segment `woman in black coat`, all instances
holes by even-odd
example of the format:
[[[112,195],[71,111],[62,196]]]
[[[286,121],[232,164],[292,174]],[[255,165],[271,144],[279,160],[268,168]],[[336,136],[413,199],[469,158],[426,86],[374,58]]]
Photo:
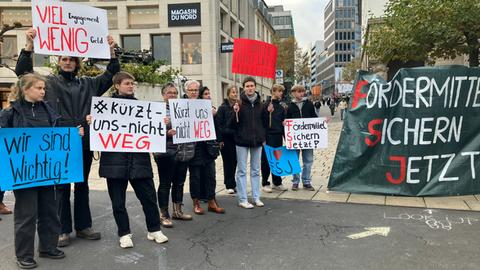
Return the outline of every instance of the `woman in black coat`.
[[[133,248],[132,235],[130,230],[128,214],[125,206],[126,200],[126,190],[129,182],[131,184],[137,197],[141,202],[145,217],[148,232],[147,239],[159,243],[168,242],[168,238],[160,231],[160,217],[157,202],[156,192],[153,180],[152,168],[150,158],[150,154],[146,153],[110,152],[102,152],[100,160],[99,176],[107,178],[107,186],[112,205],[113,214],[118,228],[118,234],[121,248]],[[128,73],[124,72],[119,72],[113,79],[114,87],[116,91],[112,97],[126,99],[136,99],[134,96],[134,77]],[[87,121],[91,122],[91,117],[87,116]]]
[[[14,190],[15,199],[14,220],[15,246],[15,251],[18,266],[23,269],[29,269],[37,267],[37,263],[34,259],[34,251],[35,229],[37,228],[39,239],[39,256],[54,259],[60,259],[65,257],[65,253],[57,248],[58,237],[60,233],[60,222],[57,212],[58,201],[55,192],[55,186],[41,186]],[[31,73],[21,77],[13,91],[17,94],[16,100],[10,103],[10,107],[0,112],[0,128],[23,128],[46,127],[54,127],[59,117],[47,103],[42,100],[45,94],[45,78],[35,73]]]

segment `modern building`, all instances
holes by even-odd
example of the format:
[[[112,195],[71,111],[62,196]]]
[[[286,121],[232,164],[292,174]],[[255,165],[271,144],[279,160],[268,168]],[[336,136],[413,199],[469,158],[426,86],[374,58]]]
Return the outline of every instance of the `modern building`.
[[[326,56],[326,60],[320,64],[321,67],[319,73],[323,83],[323,94],[329,94],[336,92],[335,83],[341,78],[335,78],[335,69],[342,68],[356,57],[360,57],[361,51],[361,21],[362,15],[361,10],[362,0],[330,0],[324,11],[324,33]]]
[[[272,26],[272,17],[267,13],[268,7],[263,0],[146,0],[140,1],[128,0],[124,1],[102,0],[78,1],[70,1],[102,8],[107,10],[110,33],[116,40],[118,44],[126,50],[151,50],[155,59],[163,59],[173,67],[181,69],[181,74],[187,78],[198,80],[213,90],[212,95],[213,103],[218,105],[226,95],[226,86],[233,84],[239,85],[245,76],[232,74],[231,69],[232,53],[220,53],[221,43],[232,42],[234,38],[246,38],[259,40],[271,43],[274,30]],[[22,0],[5,1],[0,1],[0,25],[9,24],[18,21],[27,26],[31,26],[31,2]],[[8,59],[19,53],[25,42],[24,28],[19,30],[12,30],[6,33],[1,49],[1,62],[13,67],[16,61]],[[171,16],[176,15],[168,11],[176,9],[190,10],[198,16],[198,20],[173,21]],[[4,89],[17,80],[12,71],[5,68],[0,68],[0,87]],[[257,88],[263,96],[268,95],[272,83],[272,79],[257,78]],[[36,55],[34,61],[34,66],[41,67],[46,60],[44,56]],[[6,89],[2,94],[2,101],[6,96]]]
[[[294,37],[295,35],[294,31],[292,15],[290,10],[284,10],[284,7],[281,5],[275,5],[277,6],[272,6],[268,8],[268,12],[272,17],[272,25],[274,29],[276,34],[281,38],[285,38]]]
[[[322,80],[320,76],[320,65],[322,52],[325,50],[324,41],[322,40],[318,40],[313,43],[310,49],[310,88],[312,88],[316,85],[320,85]]]

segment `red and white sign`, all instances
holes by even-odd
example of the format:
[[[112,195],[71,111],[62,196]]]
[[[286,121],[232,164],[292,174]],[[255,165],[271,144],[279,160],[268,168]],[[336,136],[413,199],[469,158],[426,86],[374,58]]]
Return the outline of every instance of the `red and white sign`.
[[[110,49],[107,41],[108,31],[108,23],[106,10],[78,4],[47,0],[32,0],[32,20],[33,28],[37,31],[37,35],[34,41],[35,53],[50,55],[59,55],[108,59],[110,58]]]
[[[232,73],[243,74],[263,77],[275,79],[277,56],[277,47],[271,44],[255,40],[245,39],[234,39],[234,47],[232,63]]]
[[[212,105],[210,100],[194,99],[169,99],[169,105],[172,128],[176,130],[176,134],[173,138],[173,142],[176,144],[191,142],[215,140],[216,139],[216,135],[212,111]]]
[[[326,118],[299,118],[297,119],[286,119],[284,127],[286,144],[287,149],[307,149],[328,148],[328,123]]]
[[[163,121],[166,116],[166,103],[162,102],[138,101],[140,100],[110,98],[94,97],[92,99],[91,113],[93,120],[90,126],[90,150],[94,151],[119,152],[157,152],[162,153],[166,152],[166,126]]]

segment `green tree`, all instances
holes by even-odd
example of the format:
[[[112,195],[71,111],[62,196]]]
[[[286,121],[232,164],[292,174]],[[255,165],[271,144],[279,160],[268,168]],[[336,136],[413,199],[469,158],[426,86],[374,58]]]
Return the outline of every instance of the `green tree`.
[[[310,60],[307,52],[302,50],[297,44],[295,41],[295,77],[296,81],[309,80],[310,76],[310,66],[309,64]]]
[[[480,25],[478,21],[480,10],[480,0],[390,0],[387,5],[383,23],[372,29],[366,49],[370,55],[386,63],[395,60],[406,61],[410,60],[432,62],[438,58],[452,59],[460,55],[469,55],[469,66],[475,67],[479,66],[480,32]]]
[[[284,39],[279,38],[276,34],[275,36],[274,34],[272,42],[277,47],[278,51],[277,58],[277,69],[282,69],[284,73],[284,78],[294,78],[295,72],[294,67],[295,69],[295,51],[296,45],[295,38],[291,37]]]
[[[357,71],[361,68],[361,59],[359,58],[355,58],[350,62],[345,65],[342,70],[343,80],[348,81],[353,81],[355,80],[357,75]]]

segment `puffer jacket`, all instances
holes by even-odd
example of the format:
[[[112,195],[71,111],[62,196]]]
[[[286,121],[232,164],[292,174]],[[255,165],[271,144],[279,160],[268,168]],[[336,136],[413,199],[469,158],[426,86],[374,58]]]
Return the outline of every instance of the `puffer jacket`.
[[[241,102],[240,109],[238,113],[238,122],[235,113],[233,113],[230,119],[229,127],[235,130],[235,144],[244,147],[257,147],[262,146],[263,142],[265,142],[265,128],[264,124],[267,121],[263,103],[260,100],[260,95],[256,91],[257,98],[252,104],[244,93],[241,94]]]
[[[100,177],[115,179],[144,179],[153,178],[151,161],[149,153],[139,153],[117,152],[101,152],[99,171]],[[133,97],[113,95],[116,98],[137,99]]]
[[[8,128],[29,127],[28,121],[25,112],[32,113],[31,117],[36,118],[37,123],[42,123],[38,126],[49,127],[56,127],[59,117],[54,111],[48,103],[43,101],[35,103],[29,103],[25,101],[16,101],[12,102],[10,107],[5,109],[0,112],[0,128]],[[38,113],[41,111],[43,113]]]
[[[228,125],[229,121],[234,113],[233,108],[228,99],[225,99],[224,101],[219,108],[216,115],[215,120],[216,125],[217,129],[218,132],[216,133],[217,137],[217,141],[220,142],[224,141],[223,137],[229,137],[233,138],[235,134],[235,130],[229,127]]]
[[[274,110],[271,114],[271,117],[268,111],[269,102],[264,105],[264,112],[267,116],[265,120],[264,126],[266,127],[266,133],[269,134],[282,135],[284,134],[284,130],[283,121],[285,120],[286,114],[286,109],[281,104],[279,100],[271,100],[272,104],[273,104]]]
[[[58,126],[63,127],[75,127],[79,125],[83,126],[86,134],[83,138],[83,149],[89,149],[89,126],[86,122],[86,117],[90,112],[92,96],[100,96],[106,92],[112,85],[112,79],[115,74],[120,71],[120,65],[117,58],[112,58],[109,63],[106,71],[102,74],[95,77],[88,77],[84,76],[79,78],[73,73],[62,73],[58,75],[54,74],[47,76],[45,99],[61,117],[58,122]],[[15,70],[16,75],[19,76],[33,72],[32,52],[21,50]]]
[[[306,98],[304,98],[302,102],[303,102],[303,105],[301,111],[299,108],[295,103],[293,100],[288,106],[286,118],[290,119],[291,118],[314,118],[318,117],[315,111],[315,108],[312,102]]]

